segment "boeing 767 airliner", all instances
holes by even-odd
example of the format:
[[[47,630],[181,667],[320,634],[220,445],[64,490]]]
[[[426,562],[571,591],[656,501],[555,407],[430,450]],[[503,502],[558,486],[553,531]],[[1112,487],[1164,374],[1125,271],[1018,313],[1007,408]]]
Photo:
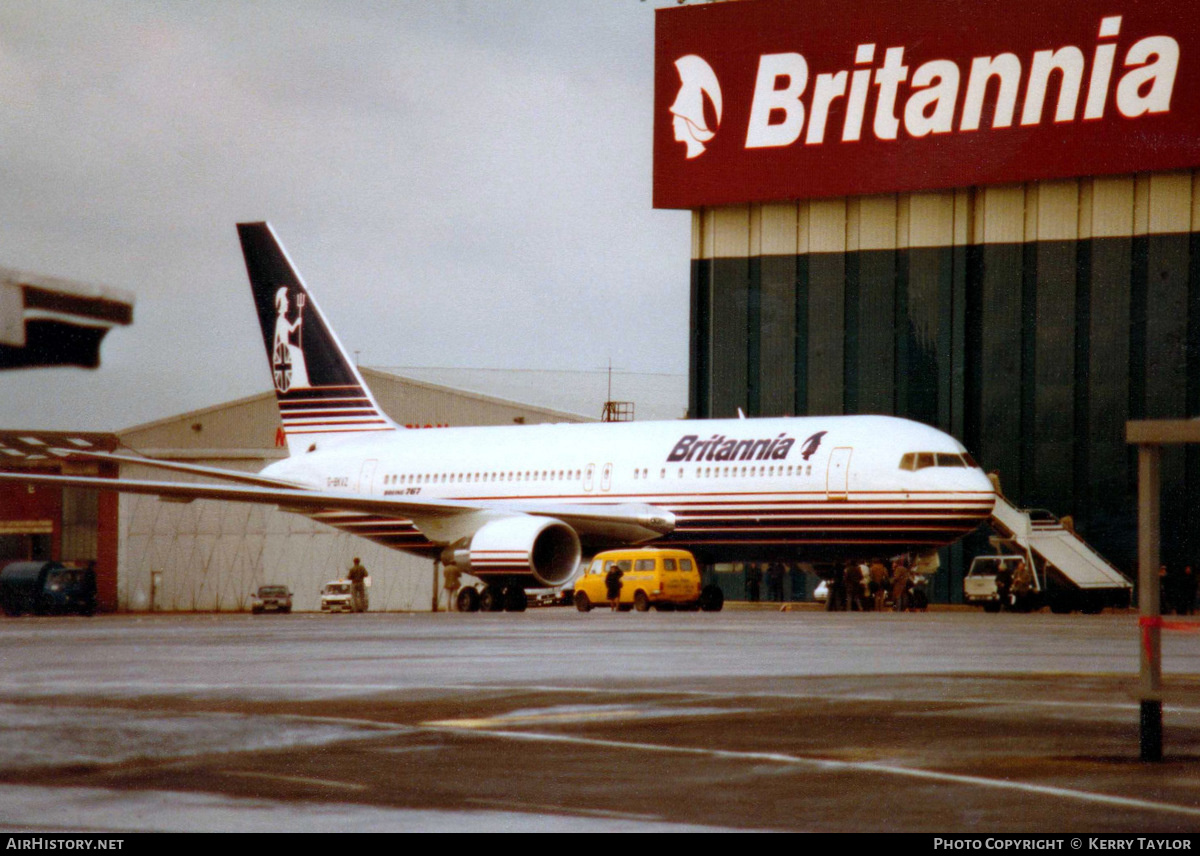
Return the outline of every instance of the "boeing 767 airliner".
[[[393,548],[431,557],[481,578],[489,586],[489,603],[521,610],[526,588],[562,585],[572,577],[584,556],[609,547],[644,544],[685,547],[705,562],[776,559],[817,565],[907,552],[928,556],[987,520],[994,504],[993,486],[956,439],[927,425],[888,416],[835,416],[451,428],[411,431],[395,423],[380,408],[267,223],[237,225],[290,456],[254,474],[140,458],[136,462],[220,480],[209,484],[1,473],[8,480],[148,494],[176,500],[208,499],[276,505]],[[93,453],[92,457],[122,460],[124,456]]]

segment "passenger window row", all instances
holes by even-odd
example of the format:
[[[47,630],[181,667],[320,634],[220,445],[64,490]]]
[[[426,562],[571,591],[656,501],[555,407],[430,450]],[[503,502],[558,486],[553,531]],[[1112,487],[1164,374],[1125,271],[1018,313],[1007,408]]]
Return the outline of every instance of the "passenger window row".
[[[580,481],[584,478],[583,470],[560,470],[454,473],[390,474],[384,476],[384,485],[410,485],[542,481]],[[695,478],[705,478],[807,476],[812,474],[812,465],[735,466],[696,467]],[[633,471],[633,479],[649,479],[649,468],[638,468]],[[667,468],[661,468],[659,478],[667,479]],[[682,466],[678,471],[678,478],[684,478],[686,470]],[[935,465],[931,463],[922,466]]]
[[[767,477],[792,476],[798,477],[812,475],[812,465],[773,466],[734,466],[696,467],[695,478]],[[633,471],[633,479],[648,479],[648,468],[640,468]],[[680,467],[678,471],[678,478],[685,478],[686,468]],[[667,479],[667,468],[661,468],[660,479]]]
[[[811,475],[812,465],[803,466],[785,465],[769,466],[737,466],[697,467],[695,473],[696,478],[765,477],[794,476],[802,476]],[[679,477],[684,477],[684,468],[679,468]]]
[[[407,474],[392,474],[384,477],[384,485],[462,483],[478,483],[516,481],[553,481],[580,480],[584,477],[582,470],[546,470],[542,471],[471,473]]]

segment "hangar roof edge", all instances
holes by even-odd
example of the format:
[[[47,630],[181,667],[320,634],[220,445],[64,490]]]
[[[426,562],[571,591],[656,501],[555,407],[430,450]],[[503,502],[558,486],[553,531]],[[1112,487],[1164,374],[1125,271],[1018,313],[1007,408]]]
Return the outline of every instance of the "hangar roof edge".
[[[406,384],[427,389],[452,393],[469,399],[516,407],[538,413],[569,418],[573,420],[600,421],[594,417],[574,412],[558,410],[516,400],[486,394],[471,390],[421,380],[381,368],[360,367],[359,371],[365,375],[373,375],[392,380],[397,380]]]
[[[370,376],[421,388],[449,393],[468,399],[510,406],[536,413],[572,420],[598,421],[593,417],[484,394],[475,391],[423,381],[396,373],[364,366],[359,368],[365,379]],[[268,391],[179,413],[147,422],[121,428],[114,433],[120,436],[164,426],[181,420],[199,417],[236,406],[253,403],[274,398],[274,392]]]

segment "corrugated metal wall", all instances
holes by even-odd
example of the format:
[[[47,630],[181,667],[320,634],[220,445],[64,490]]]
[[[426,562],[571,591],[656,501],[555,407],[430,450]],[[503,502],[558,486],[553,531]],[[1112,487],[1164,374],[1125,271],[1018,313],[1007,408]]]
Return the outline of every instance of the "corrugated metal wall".
[[[153,595],[155,609],[166,611],[236,611],[248,609],[250,597],[260,584],[285,584],[295,593],[295,610],[319,610],[319,590],[325,582],[343,576],[355,555],[360,557],[373,576],[370,598],[372,610],[429,610],[432,590],[432,563],[393,551],[268,506],[200,501],[188,504],[163,502],[152,497],[125,495],[121,502],[118,598],[122,610],[142,611],[151,608],[153,572],[159,572],[160,585]],[[124,478],[161,479],[164,473],[147,467],[123,466]],[[239,466],[219,462],[231,469],[257,470],[260,466],[248,461]]]
[[[881,196],[733,206],[694,211],[690,410],[696,416],[730,416],[741,406],[748,414],[894,413],[934,424],[962,438],[987,468],[1000,470],[1006,492],[1020,502],[1074,515],[1082,530],[1120,562],[1132,560],[1133,467],[1123,428],[1129,418],[1200,415],[1200,205],[1193,171]],[[1195,561],[1200,542],[1191,541],[1200,499],[1200,459],[1173,449],[1168,467],[1165,554],[1175,561]]]

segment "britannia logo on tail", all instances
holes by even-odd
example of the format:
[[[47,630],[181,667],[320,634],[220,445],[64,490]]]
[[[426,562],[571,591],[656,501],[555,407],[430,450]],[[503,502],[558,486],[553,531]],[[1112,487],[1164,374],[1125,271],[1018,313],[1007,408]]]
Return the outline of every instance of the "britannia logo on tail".
[[[282,393],[298,388],[310,388],[310,384],[303,349],[303,320],[306,297],[303,292],[296,294],[296,315],[293,321],[288,321],[289,303],[287,287],[280,287],[275,294],[276,317],[272,353],[272,364],[274,383],[277,390]]]

